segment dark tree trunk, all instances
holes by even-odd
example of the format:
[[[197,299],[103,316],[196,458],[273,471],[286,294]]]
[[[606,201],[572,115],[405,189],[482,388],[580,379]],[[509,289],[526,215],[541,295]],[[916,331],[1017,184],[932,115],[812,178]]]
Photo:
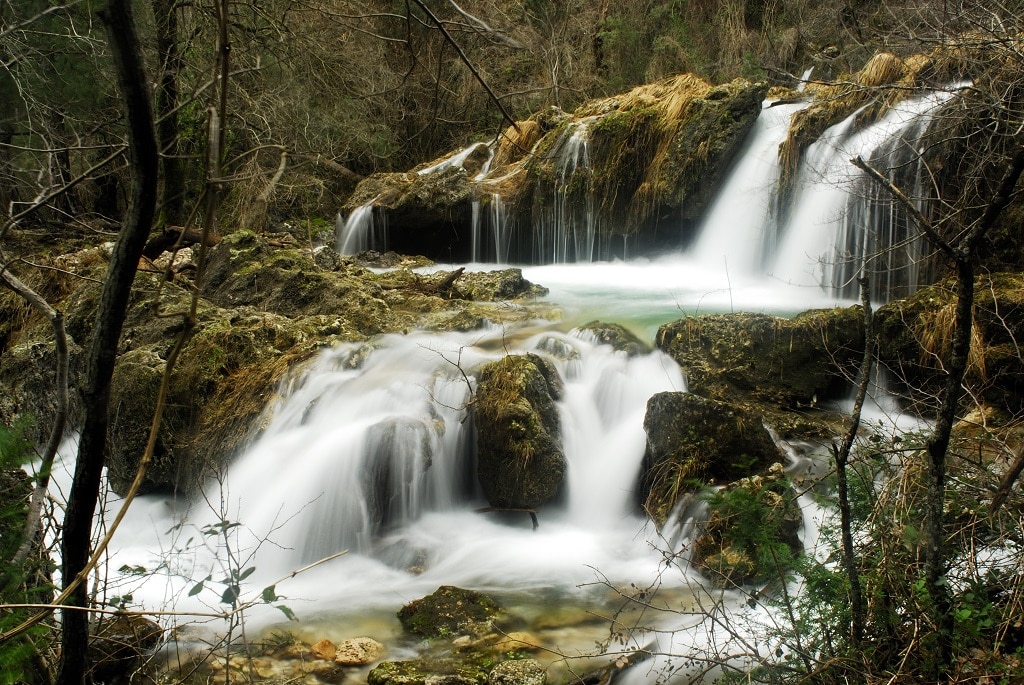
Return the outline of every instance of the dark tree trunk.
[[[68,185],[73,178],[71,167],[71,160],[70,149],[66,147],[68,138],[64,114],[56,113],[53,117],[51,123],[51,139],[49,144],[52,150],[50,154],[50,169],[52,189],[62,188]],[[77,212],[71,193],[66,192],[55,197],[53,203],[57,210],[66,215],[72,216]]]
[[[178,138],[179,134],[178,119],[175,109],[178,103],[178,76],[182,66],[182,59],[178,42],[177,6],[175,0],[152,0],[156,31],[156,48],[161,71],[156,96],[157,135],[161,157],[162,185],[161,204],[162,225],[182,225],[184,220],[185,194],[185,168],[179,154]]]
[[[69,495],[62,536],[62,579],[65,587],[78,583],[68,603],[85,606],[87,602],[87,586],[79,576],[87,574],[93,518],[97,501],[107,433],[109,388],[118,345],[137,264],[152,224],[155,209],[158,172],[158,152],[153,127],[152,114],[141,52],[131,13],[130,0],[107,0],[102,12],[129,129],[131,185],[128,209],[112,255],[99,305],[96,324],[87,360],[86,379],[82,392],[86,413],[82,429],[74,478]],[[88,614],[80,611],[63,612],[61,663],[57,681],[58,685],[82,685],[85,675],[88,634]]]

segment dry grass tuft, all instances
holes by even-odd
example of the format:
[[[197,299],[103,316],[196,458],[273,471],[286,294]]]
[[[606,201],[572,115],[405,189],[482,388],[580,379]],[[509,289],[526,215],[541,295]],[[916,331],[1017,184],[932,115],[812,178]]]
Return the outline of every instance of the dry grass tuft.
[[[892,53],[881,52],[875,54],[853,78],[855,82],[862,86],[870,88],[896,84],[902,79],[906,72],[906,67],[904,61]]]
[[[543,133],[541,124],[535,120],[517,121],[518,130],[511,126],[507,127],[501,135],[492,163],[492,168],[498,168],[517,161],[526,155],[542,137]]]
[[[921,361],[926,362],[930,359],[946,360],[949,356],[955,327],[956,309],[955,301],[934,310],[922,314],[914,332],[921,345]],[[968,373],[972,373],[985,380],[987,374],[985,354],[986,347],[984,337],[976,322],[971,328],[971,337],[968,355]]]

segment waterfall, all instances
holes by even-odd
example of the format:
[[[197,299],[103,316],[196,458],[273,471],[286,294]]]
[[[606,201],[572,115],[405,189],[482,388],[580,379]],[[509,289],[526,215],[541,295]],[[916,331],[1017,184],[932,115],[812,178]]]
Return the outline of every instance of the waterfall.
[[[505,207],[500,194],[494,193],[490,195],[486,210],[482,206],[482,200],[473,200],[471,207],[471,261],[475,263],[485,262],[502,264],[509,263],[512,247],[512,231]]]
[[[510,259],[512,234],[504,203],[500,194],[494,193],[491,197],[489,217],[495,252],[495,262],[500,263],[508,263]]]
[[[479,199],[472,200],[471,209],[471,239],[470,262],[482,262],[482,249],[481,204]]]
[[[741,273],[753,273],[761,269],[761,261],[769,248],[770,228],[776,205],[776,193],[780,173],[779,146],[786,138],[793,113],[805,107],[806,103],[776,105],[766,102],[737,160],[701,225],[697,242],[692,251],[694,257],[703,264],[737,270]]]
[[[585,531],[596,540],[625,525],[633,536],[643,525],[633,489],[645,450],[643,417],[647,399],[653,392],[685,389],[680,369],[659,351],[631,358],[585,335],[572,335],[553,330],[527,329],[519,332],[496,329],[469,333],[388,335],[369,343],[348,344],[322,351],[316,361],[286,386],[257,440],[193,506],[186,518],[202,530],[226,520],[242,522],[254,540],[288,541],[263,545],[253,561],[263,578],[276,576],[347,548],[367,563],[375,559],[394,564],[396,556],[408,561],[411,553],[395,551],[398,539],[405,546],[427,545],[413,529],[442,517],[463,528],[474,510],[486,506],[475,478],[476,433],[469,408],[475,369],[509,352],[531,351],[549,358],[562,377],[565,393],[559,405],[568,470],[565,505],[550,505],[541,512],[541,530],[561,543],[537,534],[516,543],[527,546],[562,545],[567,530]],[[573,546],[552,562],[575,576],[583,571]],[[494,574],[487,552],[459,573]],[[430,562],[445,570],[453,549],[435,550]],[[527,572],[515,582],[532,582]],[[221,563],[212,557],[196,565]]]
[[[376,212],[374,208],[376,199],[353,210],[347,219],[343,221],[339,213],[336,225],[336,230],[338,237],[338,253],[342,255],[353,255],[368,250],[387,251],[387,221],[385,212]]]
[[[920,284],[926,244],[906,212],[849,162],[858,155],[886,174],[924,209],[930,195],[921,157],[923,141],[936,111],[955,93],[952,89],[909,99],[893,106],[876,124],[857,127],[858,111],[829,129],[807,149],[801,164],[786,221],[778,227],[778,249],[768,256],[772,277],[798,285],[821,287],[843,298],[855,298],[857,290],[856,278],[862,269],[870,276],[873,297],[878,301],[910,293]]]
[[[594,196],[591,186],[588,146],[589,128],[593,117],[574,123],[568,127],[553,154],[556,167],[550,199],[535,211],[533,238],[534,263],[543,264],[549,263],[590,262],[595,258],[595,247],[597,239],[597,221]]]
[[[700,263],[741,273],[766,273],[774,279],[800,287],[820,288],[842,299],[857,298],[857,277],[863,268],[870,278],[873,300],[882,301],[912,293],[926,275],[926,245],[907,213],[880,188],[849,162],[860,155],[911,196],[921,211],[926,212],[929,194],[928,179],[921,160],[923,142],[937,109],[952,95],[952,90],[928,94],[896,104],[875,124],[858,127],[859,110],[828,130],[805,151],[786,213],[780,217],[777,194],[780,171],[777,147],[785,140],[792,114],[807,105],[793,104],[765,106],[739,158],[703,222],[691,255]]]

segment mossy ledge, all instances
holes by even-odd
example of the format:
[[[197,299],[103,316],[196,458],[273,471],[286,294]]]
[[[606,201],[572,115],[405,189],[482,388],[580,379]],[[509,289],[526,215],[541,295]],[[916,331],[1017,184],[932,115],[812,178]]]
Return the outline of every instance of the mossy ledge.
[[[324,258],[326,247],[314,251],[285,234],[268,235],[241,229],[227,235],[210,253],[193,331],[174,368],[152,465],[143,484],[143,492],[190,491],[203,476],[224,466],[259,430],[280,384],[325,346],[369,339],[379,334],[425,328],[436,330],[468,330],[492,323],[505,325],[545,315],[530,303],[545,291],[522,278],[520,270],[510,269],[494,274],[416,274],[406,269],[377,273],[348,258]],[[137,275],[122,338],[112,387],[110,441],[107,462],[113,488],[122,493],[131,482],[146,441],[157,386],[182,325],[181,312],[188,311],[193,270],[180,268],[171,282],[146,263]],[[0,359],[0,420],[11,424],[24,414],[33,413],[37,426],[45,426],[52,415],[52,345],[49,323],[19,308],[8,294],[0,305],[18,316],[3,329],[4,354]],[[81,382],[76,373],[82,353],[76,342],[88,341],[109,250],[108,246],[53,258],[56,264],[81,265],[81,273],[96,280],[64,279],[46,289],[53,305],[65,312],[72,341],[72,386]],[[445,290],[439,287],[450,280],[456,286]],[[526,306],[503,307],[510,300]],[[71,416],[81,415],[76,404]]]

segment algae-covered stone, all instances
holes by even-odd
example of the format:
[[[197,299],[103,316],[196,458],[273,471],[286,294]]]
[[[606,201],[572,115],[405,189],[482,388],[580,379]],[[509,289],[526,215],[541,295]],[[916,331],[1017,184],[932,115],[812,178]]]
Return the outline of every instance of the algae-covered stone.
[[[687,374],[688,389],[692,392],[718,399],[758,400],[792,408],[817,404],[820,399],[847,386],[847,379],[853,376],[863,353],[862,310],[858,307],[806,311],[791,319],[753,313],[713,314],[685,318],[662,326],[657,333],[656,345],[676,360]]]
[[[559,491],[566,469],[566,460],[560,444],[560,427],[556,401],[561,395],[560,380],[553,365],[537,355],[509,355],[484,366],[479,373],[479,382],[473,406],[478,432],[478,479],[492,507],[535,509],[550,501]]]
[[[487,627],[492,619],[500,613],[501,607],[491,598],[481,593],[452,586],[442,586],[432,594],[412,602],[402,607],[398,613],[398,618],[406,631],[428,638],[451,637]]]
[[[511,300],[527,297],[540,297],[548,294],[548,289],[532,283],[523,277],[522,271],[519,267],[499,270],[464,274],[457,283],[457,287],[460,293],[465,299],[482,302]]]
[[[765,427],[759,414],[741,407],[683,392],[662,392],[654,395],[648,402],[644,425],[648,437],[641,483],[641,498],[648,513],[657,523],[664,523],[680,496],[695,489],[698,483],[724,483],[765,471],[784,456]]]
[[[543,685],[546,681],[546,673],[542,665],[534,659],[513,659],[499,663],[491,670],[488,680],[488,685]]]
[[[367,677],[367,685],[486,685],[488,673],[486,669],[469,661],[448,657],[450,658],[420,659],[405,661],[393,661],[383,662],[370,671]]]

